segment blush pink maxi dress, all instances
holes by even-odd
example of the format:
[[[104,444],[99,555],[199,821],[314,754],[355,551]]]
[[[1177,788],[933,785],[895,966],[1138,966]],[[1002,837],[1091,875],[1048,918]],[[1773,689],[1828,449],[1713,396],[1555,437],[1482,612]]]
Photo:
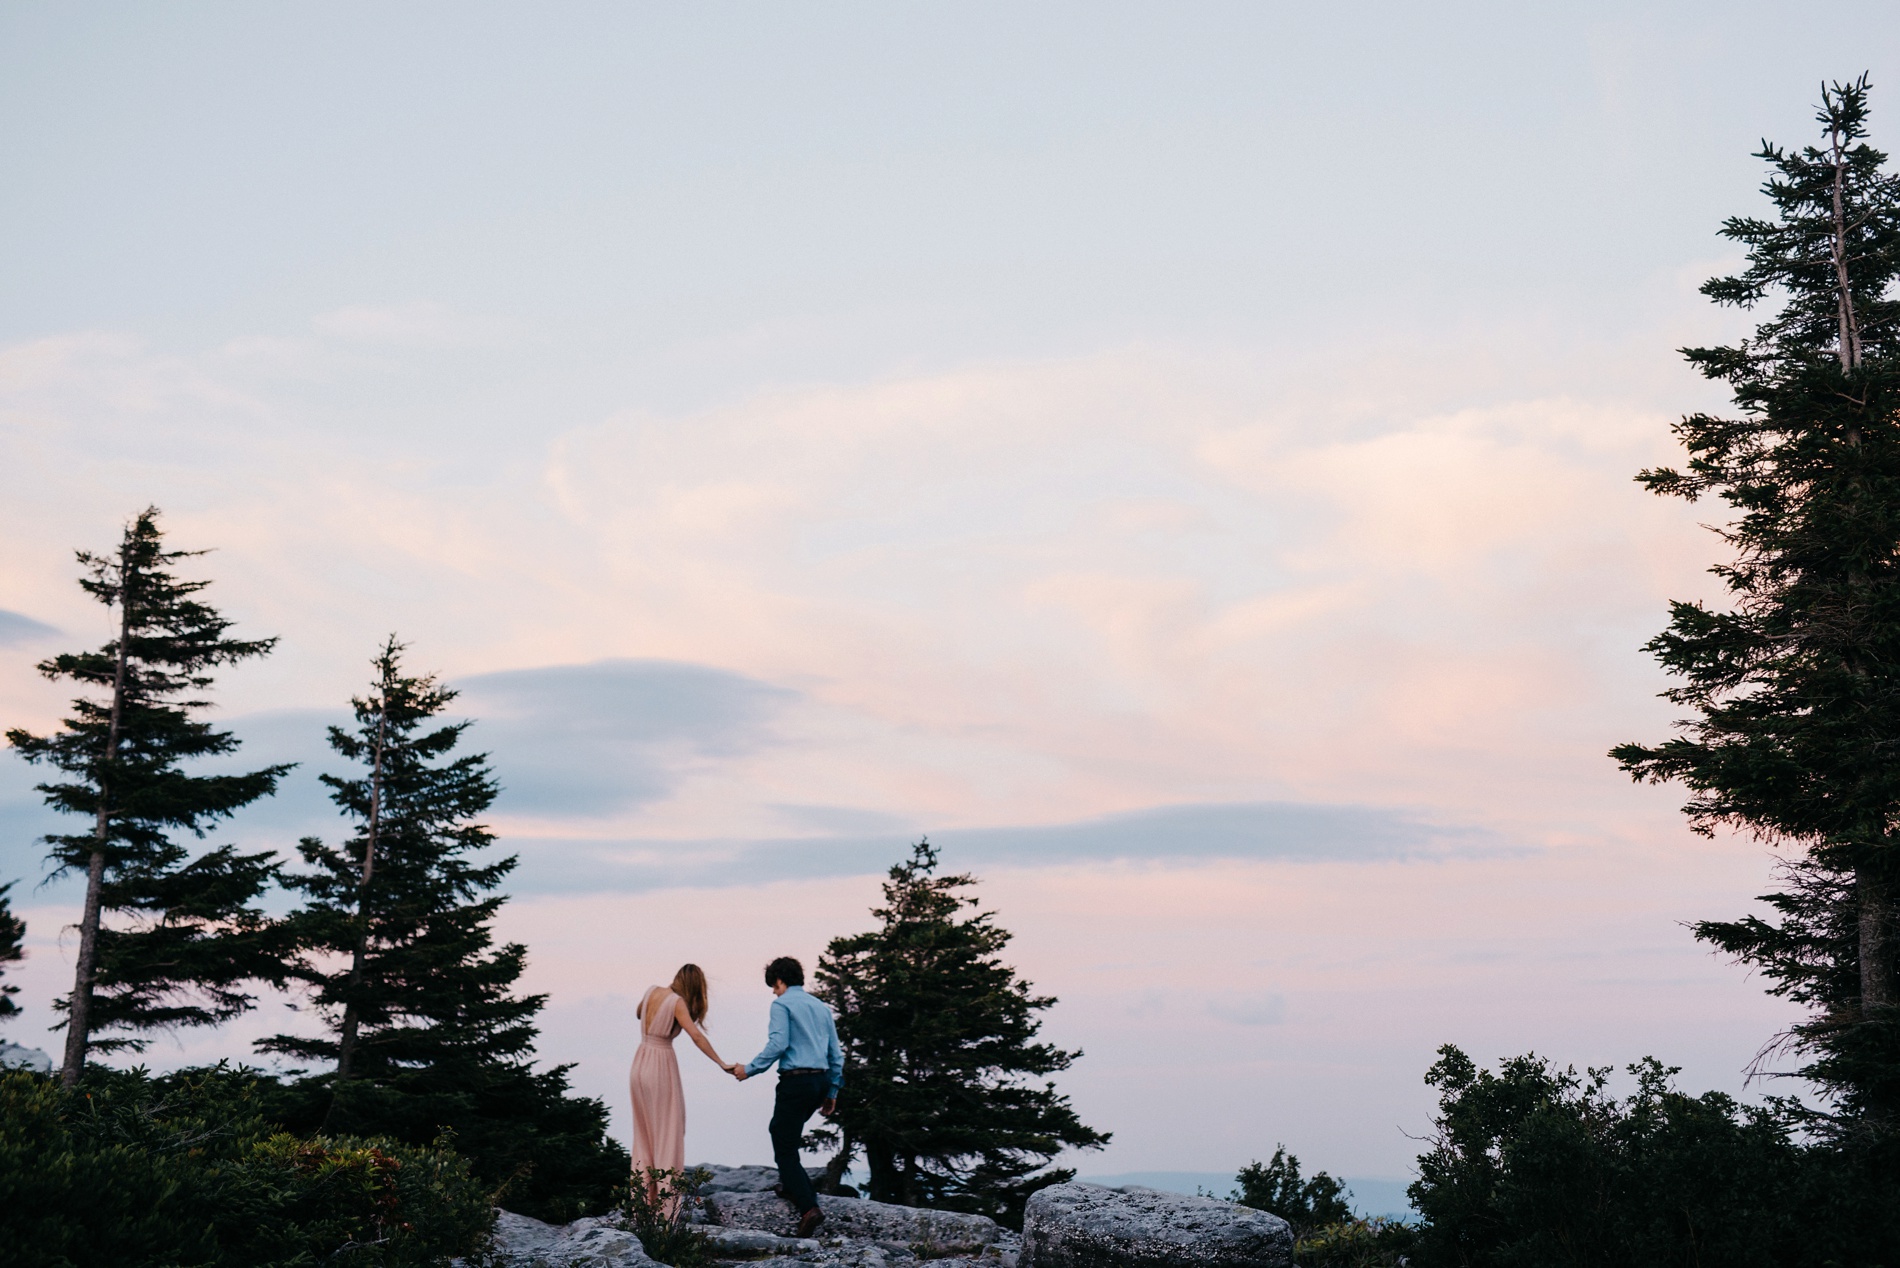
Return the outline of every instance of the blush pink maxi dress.
[[[650,990],[647,997],[652,1004],[642,1022],[642,1039],[629,1071],[633,1123],[632,1166],[635,1174],[643,1174],[647,1167],[673,1171],[684,1170],[685,1109],[682,1082],[672,1042],[681,1030],[674,1015],[675,994],[669,989],[656,994]]]

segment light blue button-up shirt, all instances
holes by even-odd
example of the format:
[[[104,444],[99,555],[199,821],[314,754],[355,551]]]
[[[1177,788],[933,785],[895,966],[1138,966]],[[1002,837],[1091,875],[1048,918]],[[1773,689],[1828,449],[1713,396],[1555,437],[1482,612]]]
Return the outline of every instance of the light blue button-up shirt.
[[[776,1063],[780,1069],[824,1069],[829,1075],[828,1096],[835,1098],[842,1087],[843,1057],[830,1009],[799,986],[790,986],[771,1004],[767,1042],[764,1049],[746,1067],[748,1077],[759,1074]]]

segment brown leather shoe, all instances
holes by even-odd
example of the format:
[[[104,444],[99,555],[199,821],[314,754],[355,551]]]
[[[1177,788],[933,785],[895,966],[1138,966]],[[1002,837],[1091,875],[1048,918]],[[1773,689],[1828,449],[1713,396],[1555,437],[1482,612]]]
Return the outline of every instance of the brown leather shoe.
[[[803,1239],[812,1237],[818,1228],[823,1224],[825,1217],[820,1208],[814,1207],[801,1215],[797,1229],[796,1236]]]

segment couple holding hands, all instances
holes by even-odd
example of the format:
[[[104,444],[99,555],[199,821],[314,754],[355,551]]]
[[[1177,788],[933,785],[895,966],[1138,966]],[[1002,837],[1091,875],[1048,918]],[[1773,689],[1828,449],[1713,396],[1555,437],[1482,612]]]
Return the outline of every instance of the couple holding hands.
[[[707,1012],[708,992],[704,972],[695,964],[682,965],[669,988],[651,987],[635,1013],[642,1023],[642,1037],[629,1074],[633,1117],[633,1173],[684,1170],[685,1105],[673,1040],[684,1031],[704,1054],[741,1082],[777,1064],[779,1077],[769,1132],[780,1177],[779,1193],[791,1202],[799,1215],[797,1236],[810,1237],[825,1219],[799,1153],[805,1125],[815,1111],[831,1117],[842,1082],[843,1058],[830,1009],[803,989],[804,973],[799,960],[780,956],[765,967],[765,983],[773,992],[766,1046],[750,1063],[724,1063],[700,1026]]]

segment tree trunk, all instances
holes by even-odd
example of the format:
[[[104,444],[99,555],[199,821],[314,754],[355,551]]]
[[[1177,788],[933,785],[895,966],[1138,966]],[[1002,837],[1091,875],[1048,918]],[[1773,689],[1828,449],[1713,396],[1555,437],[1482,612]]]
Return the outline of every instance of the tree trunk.
[[[121,617],[108,736],[97,779],[98,793],[95,824],[95,848],[89,859],[87,888],[82,915],[74,987],[69,1000],[66,1041],[61,1074],[62,1086],[69,1089],[76,1086],[84,1065],[89,1044],[90,1014],[101,912],[106,843],[110,829],[109,772],[116,755],[122,721],[133,588],[126,569],[127,550],[121,542],[118,595]]]
[[[362,979],[368,939],[369,887],[373,874],[380,825],[381,781],[386,735],[387,709],[387,685],[385,681],[381,700],[371,782],[371,804],[359,890],[356,937],[339,1040],[339,1061],[331,1105],[325,1116],[325,1127],[335,1110],[337,1092],[351,1075],[360,1024],[360,1013],[356,997]]]
[[[872,1139],[865,1142],[865,1158],[867,1166],[867,1195],[874,1200],[900,1204],[902,1200],[901,1184],[893,1166],[893,1156],[890,1150],[877,1140]]]
[[[67,1089],[75,1087],[84,1065],[89,1041],[90,1011],[105,858],[103,852],[96,850],[90,856],[74,987],[69,998],[67,1029],[60,1084]],[[105,817],[102,806],[99,818],[103,821]]]
[[[1894,1002],[1894,986],[1888,932],[1891,916],[1889,895],[1884,879],[1876,875],[1872,865],[1860,869],[1856,876],[1861,1008],[1863,1019],[1876,1010],[1891,1006]]]
[[[818,1192],[837,1195],[842,1184],[844,1175],[850,1168],[857,1146],[848,1132],[840,1127],[841,1143],[839,1150],[826,1164],[823,1178],[818,1187]]]
[[[1834,161],[1832,198],[1833,224],[1830,246],[1836,278],[1839,337],[1838,359],[1842,370],[1847,373],[1858,368],[1862,360],[1860,335],[1852,298],[1847,262],[1846,224],[1843,193],[1844,167],[1840,129],[1836,126],[1830,134]]]

